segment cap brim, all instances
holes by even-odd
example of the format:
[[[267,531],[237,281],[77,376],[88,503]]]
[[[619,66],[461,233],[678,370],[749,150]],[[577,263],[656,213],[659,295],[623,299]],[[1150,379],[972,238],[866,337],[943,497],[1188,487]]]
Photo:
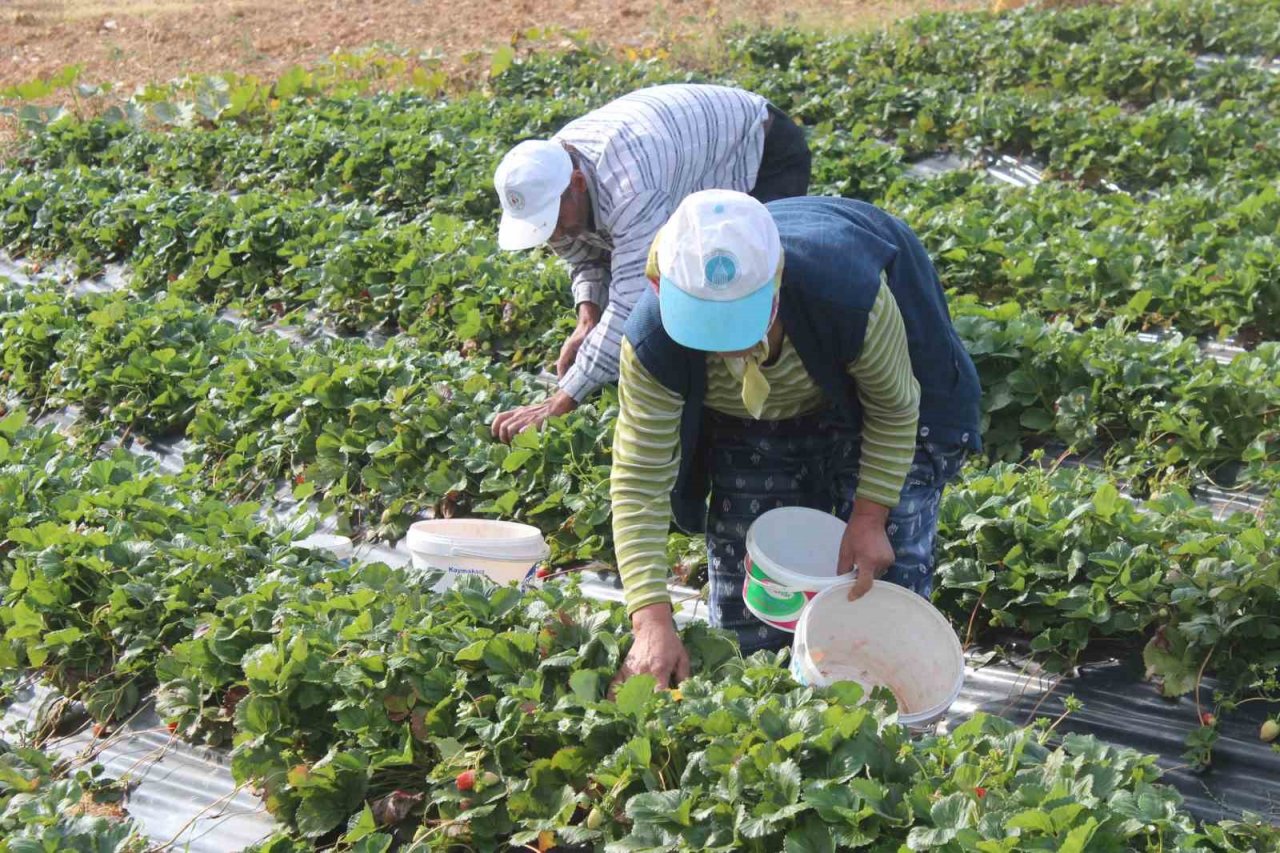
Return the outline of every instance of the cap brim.
[[[660,313],[663,327],[673,340],[685,347],[708,352],[731,352],[751,348],[763,340],[771,318],[775,288],[768,282],[749,295],[733,301],[715,301],[699,299],[683,291],[672,280],[662,277],[659,290]]]
[[[560,206],[560,200],[558,196],[548,205],[530,215],[517,218],[508,213],[504,213],[501,219],[498,235],[498,242],[501,249],[512,251],[526,250],[546,243],[557,228]]]

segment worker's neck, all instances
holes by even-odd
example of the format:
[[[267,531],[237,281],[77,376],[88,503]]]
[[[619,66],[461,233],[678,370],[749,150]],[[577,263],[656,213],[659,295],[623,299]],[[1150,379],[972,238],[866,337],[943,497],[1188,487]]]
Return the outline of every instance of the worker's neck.
[[[767,333],[769,355],[764,364],[767,366],[773,364],[778,358],[780,353],[783,336],[783,329],[782,324],[779,318],[775,317]]]

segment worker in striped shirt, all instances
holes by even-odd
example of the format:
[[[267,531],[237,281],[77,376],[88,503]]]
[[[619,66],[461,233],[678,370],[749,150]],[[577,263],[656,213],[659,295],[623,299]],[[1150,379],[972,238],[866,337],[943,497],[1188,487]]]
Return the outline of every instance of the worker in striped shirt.
[[[664,85],[632,92],[568,124],[550,140],[521,142],[503,159],[494,176],[503,212],[498,238],[501,248],[518,251],[547,243],[570,266],[572,295],[579,323],[561,348],[556,365],[558,388],[547,400],[497,414],[492,425],[494,435],[504,441],[550,417],[567,413],[602,386],[616,381],[619,348],[627,316],[646,285],[644,270],[648,250],[658,230],[687,195],[714,187],[748,192],[761,201],[804,195],[809,183],[811,158],[802,130],[761,96],[740,89],[709,85]]]
[[[857,573],[849,597],[859,597],[880,575],[928,597],[931,590],[938,505],[943,487],[959,470],[967,453],[979,448],[979,386],[976,371],[953,327],[937,274],[923,247],[904,223],[868,204],[844,199],[792,198],[765,205],[739,192],[708,191],[687,197],[655,240],[646,272],[653,283],[631,315],[620,352],[619,409],[613,448],[611,487],[615,548],[635,641],[618,678],[648,672],[665,684],[688,675],[688,658],[674,629],[665,545],[672,520],[687,533],[706,531],[709,561],[711,623],[735,631],[745,652],[788,645],[792,636],[755,620],[742,599],[747,528],[762,512],[788,505],[831,511],[847,521],[836,570]]]

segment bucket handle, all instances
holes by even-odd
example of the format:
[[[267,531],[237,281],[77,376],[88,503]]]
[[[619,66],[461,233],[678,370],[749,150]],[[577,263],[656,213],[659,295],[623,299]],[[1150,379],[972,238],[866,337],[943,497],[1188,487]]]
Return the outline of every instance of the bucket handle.
[[[450,546],[449,552],[449,556],[454,557],[466,557],[480,559],[506,559],[508,558],[496,557],[490,553],[483,553],[456,546]],[[538,562],[548,556],[544,552],[540,557],[536,558],[533,562]],[[524,558],[509,558],[514,560]]]

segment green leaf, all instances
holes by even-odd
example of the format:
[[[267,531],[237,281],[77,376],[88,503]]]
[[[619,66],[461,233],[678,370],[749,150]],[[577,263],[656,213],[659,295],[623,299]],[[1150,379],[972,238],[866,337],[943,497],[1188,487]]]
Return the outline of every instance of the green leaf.
[[[277,81],[275,85],[275,95],[282,100],[288,100],[301,92],[304,86],[309,85],[310,75],[302,66],[294,65],[289,68]]]
[[[648,737],[640,736],[631,740],[624,749],[631,759],[633,766],[646,769],[652,761],[652,746]]]
[[[520,493],[514,490],[509,490],[494,501],[494,507],[497,512],[502,515],[508,515],[512,514],[521,497]]]
[[[511,472],[515,471],[522,467],[524,463],[534,456],[534,451],[529,449],[519,449],[510,452],[502,462],[502,468],[504,471]]]
[[[944,797],[931,807],[930,814],[933,823],[940,828],[953,829],[959,829],[969,825],[974,809],[974,802],[971,797],[964,793],[957,792]]]
[[[506,637],[494,637],[487,642],[484,649],[483,660],[486,666],[496,674],[512,676],[519,675],[531,662],[524,659],[513,641]]]
[[[618,709],[625,715],[639,719],[650,699],[654,694],[657,682],[653,676],[646,674],[633,676],[627,680],[617,692],[615,701]]]
[[[626,813],[637,823],[650,823],[668,826],[687,827],[691,825],[692,800],[681,790],[673,790],[635,795],[627,802]]]
[[[280,727],[281,719],[279,706],[276,700],[251,695],[243,700],[237,705],[235,714],[237,725],[246,732],[255,735],[271,735]]]
[[[342,840],[347,843],[353,843],[371,835],[379,829],[370,807],[366,804],[359,814],[352,817],[347,826],[347,831]]]
[[[177,107],[173,104],[167,101],[163,101],[152,104],[150,108],[151,115],[160,123],[168,125],[175,125],[179,123],[179,112]]]
[[[490,72],[490,76],[496,78],[505,72],[513,63],[515,56],[514,50],[509,46],[505,45],[494,51],[491,62]]]
[[[830,829],[823,820],[815,815],[808,815],[798,829],[788,830],[784,837],[784,853],[835,853],[835,843]]]
[[[1055,421],[1053,415],[1043,409],[1035,408],[1028,408],[1022,412],[1019,420],[1023,427],[1036,432],[1047,432],[1052,430]]]
[[[1069,832],[1059,848],[1059,853],[1084,853],[1089,842],[1096,832],[1099,825],[1097,818],[1090,817],[1085,824],[1076,827]]]
[[[305,837],[315,838],[326,834],[339,826],[349,813],[334,797],[322,794],[311,794],[305,796],[295,815],[295,822],[300,833]]]
[[[0,421],[0,434],[7,435],[13,437],[27,422],[27,415],[24,409],[14,409]]]
[[[1104,518],[1110,518],[1115,512],[1119,505],[1121,498],[1118,490],[1115,485],[1108,481],[1099,486],[1094,495],[1092,501],[1093,506],[1098,514]]]
[[[857,682],[844,681],[830,685],[827,689],[827,695],[840,704],[852,707],[861,703],[865,696],[866,690]]]
[[[601,680],[600,673],[593,670],[578,670],[571,675],[569,681],[570,688],[575,696],[584,704],[594,703],[600,699],[601,694],[600,690]]]
[[[1136,317],[1144,313],[1154,298],[1154,294],[1149,290],[1143,289],[1134,294],[1127,302],[1125,308],[1125,314]]]
[[[206,272],[206,276],[211,279],[216,279],[220,278],[233,267],[233,262],[229,251],[223,248],[215,257]]]
[[[46,647],[68,645],[73,643],[80,639],[83,635],[83,631],[76,627],[73,626],[50,632],[44,635],[43,639],[43,643]]]
[[[1167,696],[1179,696],[1190,692],[1195,688],[1198,678],[1198,661],[1192,659],[1185,647],[1185,643],[1175,632],[1167,632],[1163,638],[1159,635],[1153,637],[1144,647],[1143,656],[1149,677],[1159,677],[1162,682],[1162,693]]]
[[[794,760],[789,759],[779,764],[770,765],[766,770],[767,786],[770,795],[775,801],[785,804],[792,804],[799,801],[802,776],[800,768]]]
[[[1007,820],[1005,825],[1009,828],[1027,830],[1051,836],[1056,832],[1050,815],[1040,809],[1028,809],[1017,814]]]
[[[908,848],[912,850],[925,850],[946,845],[955,839],[961,829],[967,826],[971,821],[974,808],[973,800],[968,795],[957,792],[942,798],[929,809],[933,827],[916,826],[908,835]]]
[[[470,644],[459,651],[454,655],[454,660],[459,663],[472,662],[479,662],[484,660],[485,652],[488,642],[487,640],[480,640]]]

